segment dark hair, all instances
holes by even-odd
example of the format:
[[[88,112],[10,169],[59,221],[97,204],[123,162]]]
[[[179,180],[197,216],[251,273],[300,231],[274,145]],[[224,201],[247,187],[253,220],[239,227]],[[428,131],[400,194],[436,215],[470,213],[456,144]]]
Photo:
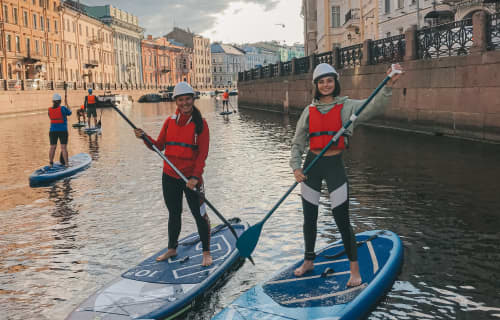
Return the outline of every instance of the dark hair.
[[[334,76],[335,83],[335,87],[333,93],[332,91],[332,96],[335,97],[339,96],[340,94],[341,89],[340,84],[336,76]],[[320,78],[315,81],[314,93],[314,97],[317,101],[318,100],[323,96],[320,92],[318,88],[318,80],[322,78]]]
[[[54,100],[53,103],[53,107],[55,108],[60,106],[61,105],[61,101],[59,100]]]
[[[203,131],[203,121],[201,113],[197,107],[193,105],[192,117],[193,121],[195,124],[195,131],[198,135],[199,134]]]

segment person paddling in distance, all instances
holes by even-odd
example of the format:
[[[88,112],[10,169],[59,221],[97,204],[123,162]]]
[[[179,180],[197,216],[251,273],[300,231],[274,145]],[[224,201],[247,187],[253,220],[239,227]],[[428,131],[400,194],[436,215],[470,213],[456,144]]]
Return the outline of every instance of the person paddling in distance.
[[[91,121],[91,117],[95,118],[94,119],[94,128],[98,127],[97,126],[97,116],[96,105],[97,101],[96,100],[96,96],[92,94],[92,89],[88,89],[88,96],[85,97],[84,106],[87,113],[88,123],[88,127],[90,128]]]
[[[300,183],[304,218],[303,230],[305,245],[304,263],[294,271],[295,276],[299,277],[314,269],[315,247],[317,228],[318,208],[322,181],[326,179],[334,219],[339,229],[346,252],[350,262],[350,276],[347,286],[357,286],[362,283],[357,256],[357,247],[355,237],[349,217],[348,181],[342,157],[343,150],[347,147],[347,137],[352,135],[355,124],[351,125],[346,131],[345,136],[341,136],[337,142],[332,145],[309,171],[306,177],[301,166],[302,156],[309,142],[309,149],[303,167],[307,167],[349,119],[364,102],[364,100],[354,100],[347,97],[339,97],[340,91],[339,75],[331,65],[322,63],[315,67],[313,74],[313,82],[315,90],[314,97],[312,104],[305,108],[298,121],[295,134],[292,143],[290,164],[296,181]],[[389,104],[392,94],[392,85],[400,78],[399,74],[393,77],[368,105],[355,123],[366,121],[383,112],[383,108]],[[402,70],[400,64],[395,64],[394,69]],[[391,72],[390,68],[387,73]]]
[[[54,93],[52,100],[53,106],[48,109],[48,115],[50,119],[51,123],[49,134],[50,143],[49,156],[49,162],[51,167],[52,167],[58,140],[60,141],[61,147],[62,160],[64,160],[60,162],[67,167],[69,166],[67,147],[68,137],[67,121],[67,117],[73,113],[66,107],[61,105],[61,97],[58,93]]]
[[[85,111],[85,107],[83,104],[77,111],[78,123],[81,124],[79,123],[84,123],[86,122]],[[81,119],[83,116],[83,121],[81,121]]]
[[[210,223],[204,200],[193,190],[197,189],[203,193],[203,181],[202,177],[209,148],[209,130],[206,120],[202,118],[200,111],[194,105],[194,97],[195,93],[192,87],[186,82],[180,82],[174,87],[173,97],[177,106],[176,114],[167,118],[156,140],[149,137],[159,150],[165,149],[165,156],[189,179],[186,184],[165,161],[164,163],[162,181],[164,201],[169,212],[168,229],[168,251],[158,257],[156,261],[162,261],[177,256],[178,239],[181,229],[182,195],[185,194],[189,207],[195,219],[203,250],[202,259],[202,266],[208,266],[212,264],[212,258],[210,252]],[[137,138],[142,138],[145,133],[142,129],[134,129]]]

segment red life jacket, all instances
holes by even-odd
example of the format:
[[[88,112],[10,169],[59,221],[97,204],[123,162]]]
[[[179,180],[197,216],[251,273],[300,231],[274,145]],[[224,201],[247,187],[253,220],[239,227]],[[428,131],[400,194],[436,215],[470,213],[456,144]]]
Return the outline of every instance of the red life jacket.
[[[96,97],[93,95],[88,95],[87,98],[87,104],[95,104],[96,102]]]
[[[343,126],[341,115],[343,104],[336,104],[327,114],[323,114],[318,110],[316,106],[312,105],[309,106],[309,131],[310,149],[323,149],[330,141],[333,137]],[[332,150],[342,150],[346,148],[344,136],[342,136],[329,148]]]
[[[49,118],[50,118],[52,124],[60,124],[64,123],[64,118],[62,112],[61,106],[54,108],[52,107],[48,109]]]
[[[177,115],[173,115],[169,120],[166,131],[165,156],[171,156],[183,159],[193,159],[195,155],[195,151],[198,149],[197,140],[197,135],[195,131],[195,123],[191,121],[193,119],[189,119],[185,125],[181,126],[177,124]]]

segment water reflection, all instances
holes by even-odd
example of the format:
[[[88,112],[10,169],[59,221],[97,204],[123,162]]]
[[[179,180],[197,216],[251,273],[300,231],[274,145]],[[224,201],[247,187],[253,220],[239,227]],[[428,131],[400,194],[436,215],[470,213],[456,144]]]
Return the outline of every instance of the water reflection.
[[[28,188],[27,176],[35,169],[48,161],[48,121],[45,113],[0,119],[0,134],[5,137],[8,148],[0,151],[0,188],[0,314],[9,319],[43,318],[62,319],[82,300],[125,270],[166,245],[167,215],[161,193],[161,159],[134,136],[131,127],[111,109],[103,109],[103,134],[90,136],[76,129],[70,129],[69,153],[89,152],[94,160],[90,168],[73,178],[39,189]],[[500,174],[500,146],[365,127],[358,127],[345,158],[350,184],[350,214],[355,230],[390,229],[401,235],[405,249],[405,263],[394,288],[370,315],[369,319],[488,319],[500,317],[500,297],[496,275],[500,261],[498,178]],[[228,116],[221,116],[212,98],[195,101],[210,126],[211,142],[205,177],[207,196],[226,218],[237,216],[251,223],[258,222],[294,181],[288,164],[296,117],[241,109]],[[302,257],[302,215],[299,193],[295,190],[266,224],[254,256],[257,265],[246,264],[239,270],[197,310],[188,315],[187,319],[208,319],[242,293],[280,268]],[[139,127],[156,137],[166,118],[175,112],[174,103],[152,103],[122,107],[122,111]],[[318,230],[318,248],[340,238],[329,208],[328,196],[325,190],[322,194]],[[195,223],[187,211],[183,221],[182,236],[195,231]],[[19,139],[31,141],[28,149]]]

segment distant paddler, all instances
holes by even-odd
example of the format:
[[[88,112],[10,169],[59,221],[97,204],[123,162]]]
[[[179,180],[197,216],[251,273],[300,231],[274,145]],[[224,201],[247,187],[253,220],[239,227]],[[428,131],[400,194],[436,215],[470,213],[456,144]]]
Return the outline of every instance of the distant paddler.
[[[97,113],[96,109],[97,101],[96,96],[92,94],[93,90],[89,88],[88,90],[88,94],[85,98],[84,105],[87,115],[88,121],[88,127],[90,128],[91,117],[95,118],[94,119],[94,128],[98,127],[97,126]]]
[[[209,148],[209,129],[198,108],[194,107],[194,97],[195,93],[192,87],[186,82],[180,82],[174,87],[173,98],[177,106],[175,114],[167,118],[156,140],[149,138],[159,150],[165,150],[165,155],[180,172],[188,179],[187,183],[164,161],[162,181],[164,201],[169,212],[168,227],[168,251],[157,258],[159,262],[177,256],[178,239],[181,229],[182,195],[185,194],[187,202],[195,219],[203,250],[202,266],[208,266],[212,264],[212,258],[210,252],[210,223],[204,200],[193,190],[197,189],[204,193],[203,180],[202,176]],[[137,138],[141,139],[145,133],[142,129],[136,129],[135,134]]]
[[[67,167],[69,166],[67,147],[68,139],[67,117],[73,113],[66,107],[61,105],[61,97],[58,93],[54,93],[52,100],[52,106],[48,110],[48,114],[51,123],[50,127],[49,136],[50,141],[49,158],[49,162],[51,167],[53,166],[53,162],[58,140],[60,141],[61,147],[61,155],[62,153],[61,163]]]

